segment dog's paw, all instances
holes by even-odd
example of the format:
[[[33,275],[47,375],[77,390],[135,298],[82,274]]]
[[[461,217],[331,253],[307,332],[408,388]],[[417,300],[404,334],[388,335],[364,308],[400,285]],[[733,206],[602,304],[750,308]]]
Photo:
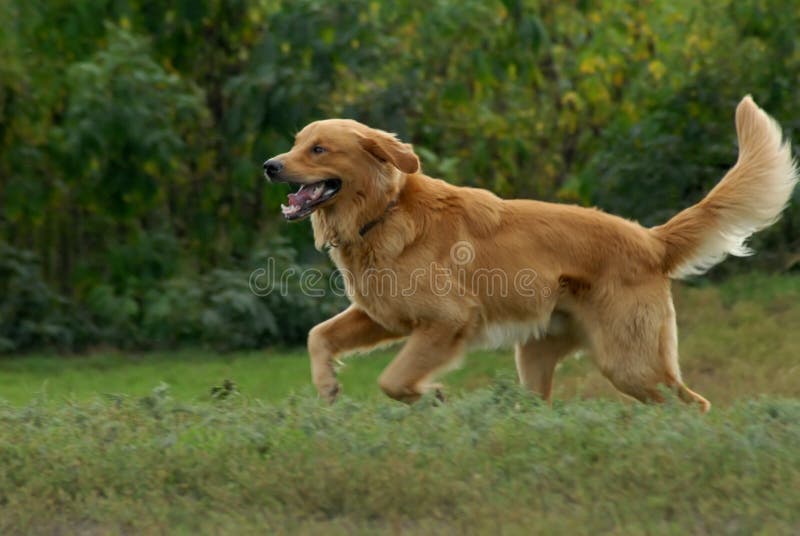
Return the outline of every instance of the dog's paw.
[[[438,383],[429,383],[425,385],[422,389],[425,397],[432,399],[434,405],[437,406],[441,405],[446,402],[446,398],[443,384],[436,382]]]
[[[341,390],[338,382],[334,382],[331,384],[329,384],[323,387],[318,387],[320,397],[328,403],[333,404],[336,400]]]

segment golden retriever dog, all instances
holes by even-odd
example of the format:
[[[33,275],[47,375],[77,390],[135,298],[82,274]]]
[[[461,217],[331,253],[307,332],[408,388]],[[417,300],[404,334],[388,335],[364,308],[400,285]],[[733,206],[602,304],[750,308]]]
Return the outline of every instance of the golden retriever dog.
[[[702,273],[729,255],[748,255],[747,237],[777,221],[799,178],[789,144],[783,141],[780,127],[747,96],[739,104],[735,115],[739,146],[738,161],[704,199],[653,229],[595,209],[529,200],[503,200],[486,190],[455,186],[424,175],[412,146],[387,133],[344,118],[313,122],[300,131],[291,150],[264,162],[265,174],[272,181],[300,186],[281,209],[286,220],[295,221],[310,216],[317,249],[327,248],[334,263],[343,273],[351,305],[343,312],[311,329],[308,339],[312,378],[320,396],[332,402],[340,391],[333,366],[337,357],[405,338],[402,349],[379,377],[379,386],[389,397],[410,403],[437,387],[432,378],[456,364],[470,347],[514,345],[520,382],[549,402],[556,364],[577,349],[587,348],[597,366],[619,391],[643,402],[662,402],[661,385],[707,412],[711,403],[683,384],[678,362],[676,319],[671,294],[671,279]]]

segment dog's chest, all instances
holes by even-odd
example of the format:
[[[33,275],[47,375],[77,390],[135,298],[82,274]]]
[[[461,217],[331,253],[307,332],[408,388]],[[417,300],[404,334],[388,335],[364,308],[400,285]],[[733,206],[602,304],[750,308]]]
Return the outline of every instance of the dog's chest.
[[[356,254],[344,248],[336,248],[329,253],[336,265],[348,297],[353,302],[360,306],[372,317],[387,327],[394,330],[407,329],[412,323],[418,312],[416,307],[419,296],[418,289],[413,286],[413,277],[400,268],[396,262],[381,262],[381,259],[369,253]]]
[[[351,299],[360,297],[374,299],[397,298],[401,291],[399,282],[401,277],[397,269],[390,267],[389,263],[382,263],[373,255],[368,252],[360,254],[355,254],[345,249],[341,250],[337,249],[331,251],[331,257],[336,265],[345,286],[348,295]]]

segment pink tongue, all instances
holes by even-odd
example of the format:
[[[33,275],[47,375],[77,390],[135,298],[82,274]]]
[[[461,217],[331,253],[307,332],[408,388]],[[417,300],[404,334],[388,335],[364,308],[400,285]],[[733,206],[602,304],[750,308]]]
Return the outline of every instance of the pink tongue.
[[[307,188],[304,188],[296,193],[288,194],[288,199],[290,206],[301,206],[310,200],[311,190]]]

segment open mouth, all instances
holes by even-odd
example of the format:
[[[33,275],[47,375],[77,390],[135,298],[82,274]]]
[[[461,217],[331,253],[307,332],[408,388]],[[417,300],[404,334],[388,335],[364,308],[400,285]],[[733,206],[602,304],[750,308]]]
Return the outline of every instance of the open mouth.
[[[288,195],[288,205],[281,204],[282,213],[285,219],[290,221],[306,217],[312,213],[317,207],[337,194],[341,187],[341,180],[336,178],[330,178],[310,184],[304,184],[294,193]]]

